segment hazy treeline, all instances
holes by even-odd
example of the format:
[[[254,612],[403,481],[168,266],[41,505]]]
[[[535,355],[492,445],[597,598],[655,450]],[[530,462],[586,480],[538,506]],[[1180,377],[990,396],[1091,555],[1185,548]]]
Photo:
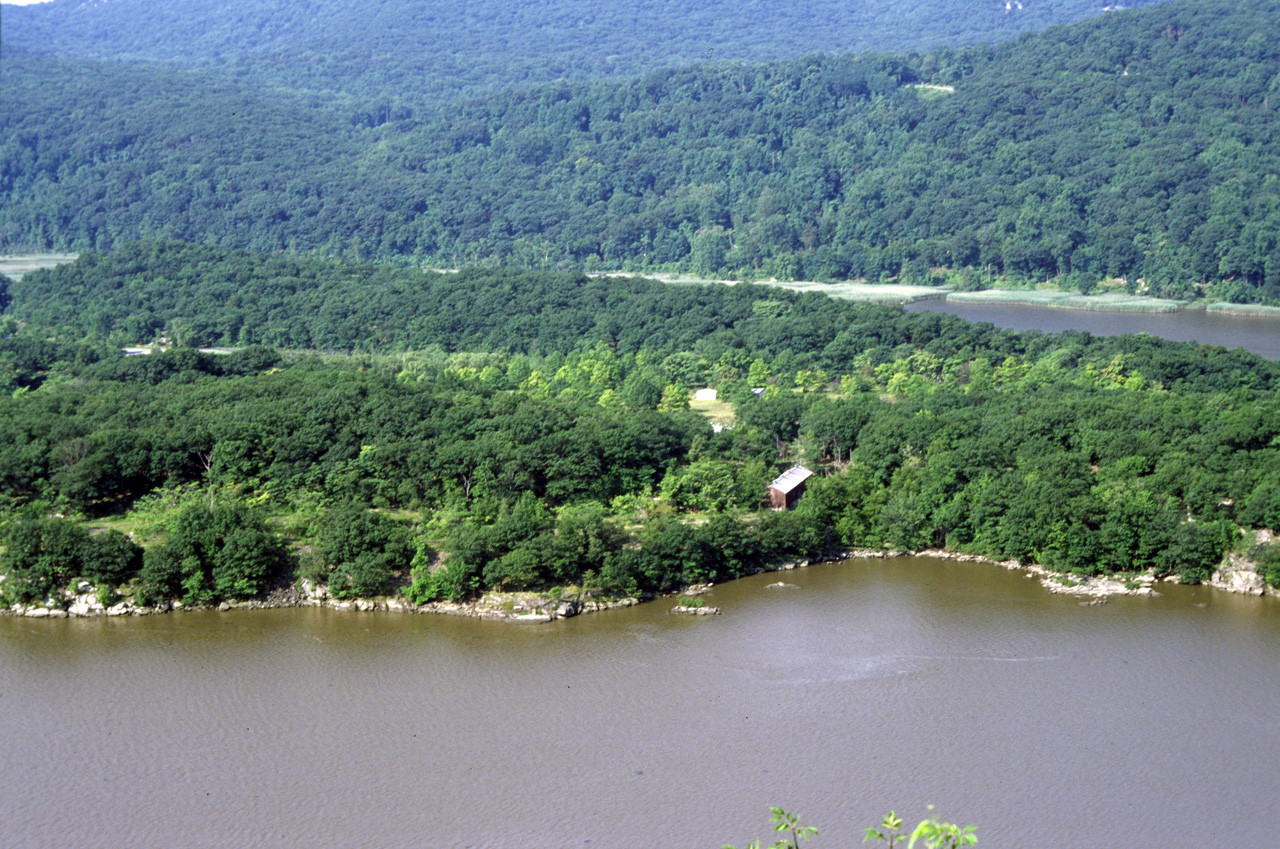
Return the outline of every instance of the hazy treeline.
[[[380,0],[374,9],[335,0],[172,0],[159,6],[146,0],[116,0],[93,4],[55,3],[5,9],[4,45],[65,57],[198,68],[272,88],[341,91],[366,99],[370,118],[452,100],[461,94],[557,80],[633,76],[651,69],[720,60],[759,62],[791,58],[814,53],[924,50],[935,46],[989,43],[1100,14],[1093,0],[1044,0],[1015,9],[998,2],[959,5],[945,0],[870,0],[856,4],[817,0],[803,4],[762,0],[711,0],[697,4],[642,0],[621,6],[600,0],[565,0],[521,4],[484,0],[464,4],[403,0]],[[1154,0],[1138,0],[1126,6],[1148,5]]]
[[[716,63],[652,71],[637,79],[606,83],[564,81],[488,94],[439,112],[378,98],[269,90],[204,75],[158,80],[153,69],[104,65],[90,67],[11,50],[7,54],[3,152],[0,156],[0,246],[110,249],[140,237],[181,239],[256,249],[395,258],[440,265],[498,261],[529,267],[671,269],[749,277],[931,280],[935,269],[969,270],[973,285],[1000,273],[1032,280],[1056,277],[1087,291],[1102,277],[1120,277],[1164,296],[1271,302],[1280,299],[1280,202],[1274,102],[1280,82],[1271,45],[1280,35],[1280,10],[1260,0],[1197,0],[1126,11],[1001,44],[908,55],[819,56],[768,65]]]

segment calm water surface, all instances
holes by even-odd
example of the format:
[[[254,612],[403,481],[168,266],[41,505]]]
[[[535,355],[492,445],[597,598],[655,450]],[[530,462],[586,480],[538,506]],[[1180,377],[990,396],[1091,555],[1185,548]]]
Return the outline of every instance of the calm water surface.
[[[979,304],[952,302],[937,299],[915,302],[904,307],[909,311],[932,311],[949,313],[974,322],[989,322],[999,327],[1014,330],[1039,330],[1047,332],[1078,330],[1104,336],[1141,333],[1175,341],[1189,341],[1232,348],[1239,347],[1273,360],[1280,360],[1280,317],[1233,315],[1194,310],[1166,313],[1112,312],[1006,304]]]
[[[709,600],[726,611],[717,618],[672,617],[665,602],[539,626],[502,624],[436,616],[303,610],[189,613],[147,618],[50,621],[0,618],[0,736],[6,748],[0,791],[3,844],[12,846],[605,847],[714,847],[764,836],[769,806],[786,805],[823,829],[812,847],[860,847],[862,831],[890,808],[917,819],[933,803],[941,816],[979,824],[983,847],[1272,846],[1280,826],[1280,603],[1173,586],[1156,599],[1118,599],[1093,608],[1043,591],[1036,582],[994,566],[902,558],[819,566],[783,575],[800,589],[767,589],[780,576],[764,575],[716,588]]]

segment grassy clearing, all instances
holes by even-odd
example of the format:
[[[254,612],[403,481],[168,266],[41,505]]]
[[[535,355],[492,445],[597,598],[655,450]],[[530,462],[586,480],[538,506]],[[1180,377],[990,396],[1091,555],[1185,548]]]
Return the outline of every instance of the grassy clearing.
[[[701,414],[713,423],[717,423],[727,426],[733,426],[736,422],[732,403],[724,400],[708,401],[690,400],[690,409]]]
[[[34,254],[28,255],[0,257],[0,273],[14,280],[19,280],[26,274],[36,270],[73,262],[78,258],[78,254]]]
[[[1207,312],[1240,315],[1275,317],[1280,316],[1280,307],[1268,306],[1253,304],[1238,304],[1222,302],[1211,302],[1205,308]]]
[[[95,534],[111,530],[117,531],[127,536],[134,534],[138,530],[139,518],[131,513],[104,517],[88,521],[83,524],[90,532]]]
[[[955,87],[950,85],[944,85],[921,83],[909,84],[907,88],[912,88],[916,90],[920,98],[925,99],[934,99],[946,96],[955,92]]]
[[[1008,304],[1105,311],[1123,311],[1159,313],[1177,311],[1185,307],[1187,302],[1113,293],[1086,296],[1075,293],[1051,290],[1021,290],[993,289],[976,292],[950,293],[947,297],[948,302],[965,303]]]

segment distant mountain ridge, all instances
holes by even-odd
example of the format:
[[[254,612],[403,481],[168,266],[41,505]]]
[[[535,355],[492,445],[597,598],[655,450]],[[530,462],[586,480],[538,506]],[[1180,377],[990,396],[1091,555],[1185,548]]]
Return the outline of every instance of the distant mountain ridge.
[[[594,0],[432,2],[425,0],[168,0],[57,0],[32,7],[4,7],[3,44],[69,58],[219,67],[263,81],[314,89],[413,84],[428,92],[639,73],[652,69],[715,59],[756,62],[798,58],[811,53],[904,52],[998,41],[1104,13],[1100,0],[1030,0],[1009,8],[1000,0],[869,0],[855,4],[840,0],[706,0],[695,5],[668,0],[638,0],[625,4]],[[1129,0],[1128,6],[1148,5],[1159,0]]]
[[[137,239],[181,240],[263,251],[297,251],[430,264],[504,263],[527,267],[690,271],[715,276],[929,281],[938,273],[961,275],[966,286],[998,273],[1035,281],[1056,277],[1087,290],[1103,277],[1122,277],[1167,297],[1197,297],[1203,290],[1227,300],[1280,302],[1280,17],[1280,7],[1268,0],[1177,0],[1062,27],[1000,44],[903,56],[871,53],[762,64],[720,62],[656,70],[625,81],[564,81],[503,89],[440,106],[430,96],[393,87],[321,92],[264,86],[213,70],[191,71],[53,58],[6,46],[0,132],[0,249],[110,250]]]

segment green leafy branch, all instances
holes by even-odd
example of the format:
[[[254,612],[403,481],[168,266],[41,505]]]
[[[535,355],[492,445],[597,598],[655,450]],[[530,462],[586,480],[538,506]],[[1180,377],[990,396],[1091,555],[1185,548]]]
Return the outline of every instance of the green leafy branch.
[[[886,842],[888,849],[892,849],[899,840],[906,839],[908,849],[913,849],[917,841],[923,839],[926,849],[956,849],[977,844],[976,826],[970,825],[964,826],[943,822],[930,817],[921,821],[909,835],[900,832],[903,822],[892,809],[883,819],[879,826],[868,828],[863,841]],[[928,811],[932,813],[933,807],[929,806]]]
[[[959,849],[977,844],[976,826],[970,825],[962,826],[937,820],[931,816],[921,821],[909,834],[902,831],[903,821],[892,809],[878,825],[868,828],[864,837],[864,843],[871,841],[886,843],[889,849],[906,841],[906,849],[914,849],[918,840],[922,840],[925,849]],[[817,828],[803,824],[798,816],[781,808],[771,808],[771,819],[776,833],[786,833],[790,836],[781,838],[763,849],[799,849],[800,842],[810,839],[818,833]],[[746,849],[762,849],[761,841],[755,840]],[[731,845],[726,845],[723,849],[736,849]],[[932,816],[933,807],[929,806],[928,810]]]
[[[798,849],[800,841],[809,839],[818,833],[817,828],[803,824],[797,815],[775,806],[771,811],[771,821],[774,825],[775,833],[789,832],[790,838],[778,839],[766,849]],[[757,840],[748,845],[747,849],[761,849],[761,842]],[[726,845],[723,849],[736,849],[730,845]]]

